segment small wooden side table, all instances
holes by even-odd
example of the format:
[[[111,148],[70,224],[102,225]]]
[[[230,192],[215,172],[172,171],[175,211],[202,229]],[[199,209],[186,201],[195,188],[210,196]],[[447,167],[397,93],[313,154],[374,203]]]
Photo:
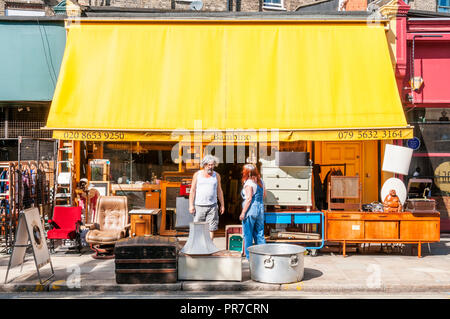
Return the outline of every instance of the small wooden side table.
[[[130,217],[131,227],[130,237],[143,236],[150,236],[156,234],[157,214],[161,213],[161,209],[134,209],[129,212]]]

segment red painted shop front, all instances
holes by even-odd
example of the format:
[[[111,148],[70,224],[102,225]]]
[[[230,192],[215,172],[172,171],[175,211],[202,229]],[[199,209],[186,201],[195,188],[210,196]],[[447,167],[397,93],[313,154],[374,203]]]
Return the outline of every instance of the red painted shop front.
[[[414,135],[418,140],[409,142],[415,150],[407,179],[417,175],[423,178],[431,178],[433,182],[431,197],[435,199],[437,208],[441,215],[441,232],[450,232],[450,123],[449,119],[450,115],[450,14],[433,14],[410,10],[409,6],[401,4],[397,15],[397,54],[396,77],[408,124],[414,125]],[[409,141],[404,141],[405,147]]]

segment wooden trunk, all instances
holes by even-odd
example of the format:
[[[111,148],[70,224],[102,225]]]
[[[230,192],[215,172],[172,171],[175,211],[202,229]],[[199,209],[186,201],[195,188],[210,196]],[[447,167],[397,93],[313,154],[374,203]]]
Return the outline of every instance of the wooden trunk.
[[[138,237],[122,239],[116,243],[114,251],[115,255],[115,266],[116,282],[120,284],[135,284],[158,283],[173,283],[177,281],[177,256],[179,249],[179,245],[176,238],[155,236],[147,237],[140,236]]]

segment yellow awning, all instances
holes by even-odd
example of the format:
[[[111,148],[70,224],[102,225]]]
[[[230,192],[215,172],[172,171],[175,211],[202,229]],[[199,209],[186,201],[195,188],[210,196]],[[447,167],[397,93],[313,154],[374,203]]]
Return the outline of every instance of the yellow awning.
[[[281,141],[308,140],[348,140],[412,138],[412,129],[407,125],[396,85],[383,24],[375,25],[364,22],[239,20],[143,20],[101,21],[83,20],[68,27],[66,48],[46,127],[54,130],[54,137],[63,139],[151,141],[175,141],[190,135],[185,132],[205,132],[208,139],[219,140],[250,138],[260,141],[276,137]]]

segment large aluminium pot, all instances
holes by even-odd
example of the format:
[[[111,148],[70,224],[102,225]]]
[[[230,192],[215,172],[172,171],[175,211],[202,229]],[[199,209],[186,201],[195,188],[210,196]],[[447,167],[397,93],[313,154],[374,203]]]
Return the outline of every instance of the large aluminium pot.
[[[303,280],[304,270],[304,256],[305,248],[297,245],[287,244],[264,244],[260,245],[255,245],[248,248],[249,254],[249,260],[251,276],[252,280],[265,283],[277,283],[275,284],[292,283]]]

